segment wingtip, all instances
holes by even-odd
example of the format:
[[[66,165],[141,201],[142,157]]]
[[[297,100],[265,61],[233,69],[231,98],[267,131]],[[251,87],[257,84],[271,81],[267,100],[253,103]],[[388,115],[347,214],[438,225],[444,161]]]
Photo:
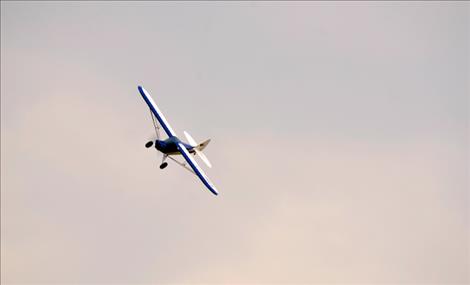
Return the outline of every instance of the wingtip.
[[[206,185],[210,192],[216,196],[219,194],[216,188],[212,185],[208,186],[210,185]]]
[[[217,196],[219,193],[215,186],[213,185],[211,185],[210,189],[213,194]]]

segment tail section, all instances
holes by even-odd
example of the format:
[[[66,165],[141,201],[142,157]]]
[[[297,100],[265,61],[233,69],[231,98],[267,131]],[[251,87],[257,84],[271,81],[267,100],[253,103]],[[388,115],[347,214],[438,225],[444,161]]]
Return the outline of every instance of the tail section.
[[[209,143],[211,140],[212,139],[208,139],[206,140],[203,142],[202,142],[198,145],[197,146],[198,150],[202,151]]]

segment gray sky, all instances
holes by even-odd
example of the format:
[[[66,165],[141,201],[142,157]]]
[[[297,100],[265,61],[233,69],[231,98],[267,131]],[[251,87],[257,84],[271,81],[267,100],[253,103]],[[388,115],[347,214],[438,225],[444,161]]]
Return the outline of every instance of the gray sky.
[[[158,284],[217,283],[234,284],[315,283],[374,284],[383,283],[462,284],[470,282],[468,135],[470,42],[469,3],[377,2],[254,2],[177,2],[100,2],[1,2],[1,284]],[[148,110],[136,88],[141,83],[151,94],[179,135],[186,129],[196,140],[213,139],[205,152],[215,167],[206,171],[221,192],[215,198],[197,179],[173,163],[162,172],[158,168],[161,156],[143,147],[153,129]]]

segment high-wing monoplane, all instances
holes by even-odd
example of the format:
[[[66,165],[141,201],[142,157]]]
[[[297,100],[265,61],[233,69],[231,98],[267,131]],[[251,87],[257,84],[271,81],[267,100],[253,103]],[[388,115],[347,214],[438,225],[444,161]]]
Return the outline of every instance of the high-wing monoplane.
[[[195,160],[193,156],[199,156],[204,163],[211,168],[211,164],[202,151],[210,143],[210,138],[198,144],[185,130],[184,134],[187,140],[187,144],[178,138],[166,119],[158,107],[148,93],[142,86],[138,86],[138,90],[149,108],[156,134],[156,139],[146,142],[145,147],[150,148],[155,145],[155,149],[163,154],[162,162],[159,169],[163,169],[169,165],[165,161],[167,157],[197,176],[203,183],[213,194],[217,195],[218,193],[215,187]],[[172,156],[176,156],[181,154],[185,161],[182,162]],[[164,139],[160,131],[162,127],[168,138]]]

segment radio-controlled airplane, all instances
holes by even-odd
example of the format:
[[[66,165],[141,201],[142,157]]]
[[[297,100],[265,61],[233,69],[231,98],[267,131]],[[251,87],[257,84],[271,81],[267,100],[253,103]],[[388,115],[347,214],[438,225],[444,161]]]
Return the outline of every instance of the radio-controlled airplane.
[[[159,169],[164,169],[168,164],[165,160],[169,158],[189,171],[196,175],[213,194],[217,195],[218,193],[215,187],[208,178],[200,167],[196,162],[193,155],[198,155],[207,166],[212,167],[206,156],[202,153],[203,149],[209,144],[210,139],[198,144],[185,130],[184,133],[188,143],[184,143],[179,139],[158,107],[148,93],[143,87],[138,86],[138,90],[150,109],[151,114],[156,133],[156,139],[146,143],[145,147],[149,148],[155,145],[155,148],[163,154],[162,162]],[[162,139],[160,132],[160,128],[163,128],[168,137],[167,139]],[[172,156],[181,154],[185,160],[185,162],[181,162]]]

